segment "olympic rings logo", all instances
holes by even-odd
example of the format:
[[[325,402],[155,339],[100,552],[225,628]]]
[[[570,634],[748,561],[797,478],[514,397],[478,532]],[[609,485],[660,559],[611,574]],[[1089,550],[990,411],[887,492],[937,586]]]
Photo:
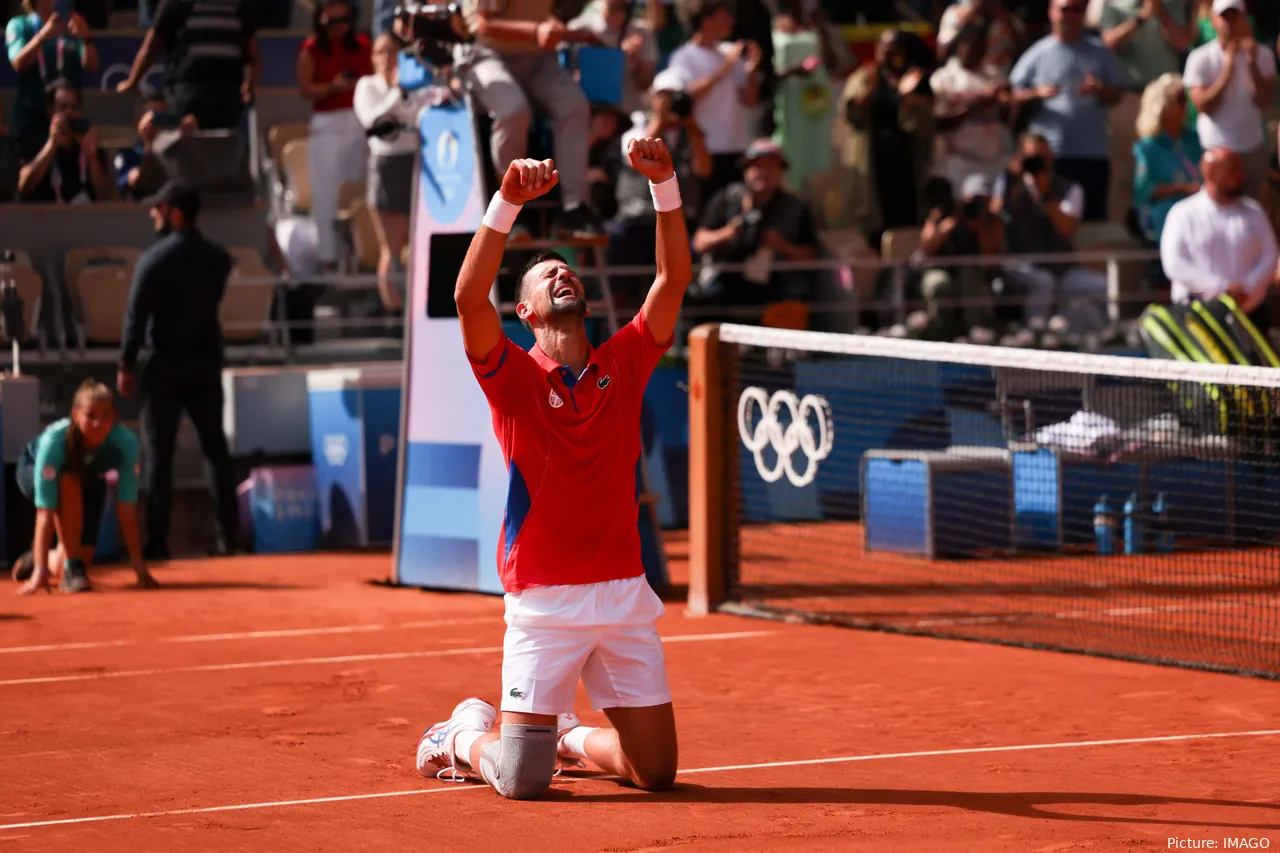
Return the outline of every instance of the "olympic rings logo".
[[[812,394],[799,398],[791,391],[779,390],[770,397],[763,388],[749,387],[743,391],[738,404],[738,429],[743,444],[753,455],[758,472],[764,481],[771,483],[779,481],[783,475],[797,488],[811,484],[816,476],[819,463],[828,457],[833,445],[834,432],[831,408],[824,397]],[[807,460],[803,471],[797,471],[792,459],[799,449]],[[771,469],[765,460],[764,451],[771,446],[778,458]],[[784,428],[778,417],[783,407],[787,409],[789,421]],[[752,428],[753,407],[759,407],[760,415]],[[811,417],[817,420],[817,434],[810,423]]]

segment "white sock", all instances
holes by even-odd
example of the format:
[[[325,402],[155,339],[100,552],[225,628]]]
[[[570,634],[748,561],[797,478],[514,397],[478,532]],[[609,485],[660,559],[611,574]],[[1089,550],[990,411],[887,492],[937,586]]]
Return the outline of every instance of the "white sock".
[[[453,747],[455,764],[471,767],[470,757],[471,747],[486,733],[472,730],[465,730],[459,732],[455,737]]]
[[[564,735],[560,742],[560,753],[583,759],[589,759],[586,750],[586,740],[591,733],[597,730],[597,727],[580,726],[572,729]]]

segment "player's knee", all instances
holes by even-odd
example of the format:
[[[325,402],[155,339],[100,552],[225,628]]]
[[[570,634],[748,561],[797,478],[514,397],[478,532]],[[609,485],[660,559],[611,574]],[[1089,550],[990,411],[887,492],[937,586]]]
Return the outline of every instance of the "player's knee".
[[[479,769],[482,777],[503,797],[511,799],[533,799],[539,797],[549,788],[555,771],[557,744],[555,725],[502,724],[500,739],[486,747],[482,752]]]
[[[633,781],[637,787],[647,791],[657,792],[670,790],[674,787],[677,771],[674,763],[669,765],[663,764],[656,764],[652,766],[632,768]]]

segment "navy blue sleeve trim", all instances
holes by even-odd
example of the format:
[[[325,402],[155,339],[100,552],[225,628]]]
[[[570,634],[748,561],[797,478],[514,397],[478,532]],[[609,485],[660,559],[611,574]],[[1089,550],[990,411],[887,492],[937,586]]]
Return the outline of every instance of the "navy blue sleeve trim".
[[[502,367],[505,362],[507,354],[507,343],[505,340],[499,345],[503,348],[497,365],[490,371],[479,375],[481,379],[489,379],[494,377]]]

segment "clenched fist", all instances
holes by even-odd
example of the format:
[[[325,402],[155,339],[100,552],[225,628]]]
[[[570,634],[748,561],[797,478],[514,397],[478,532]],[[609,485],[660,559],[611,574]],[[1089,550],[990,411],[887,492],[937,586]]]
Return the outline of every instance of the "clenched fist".
[[[558,182],[558,172],[555,168],[553,160],[536,161],[530,158],[512,161],[503,177],[500,189],[501,197],[510,204],[521,205],[547,194]]]
[[[673,177],[675,172],[671,155],[664,141],[660,138],[636,138],[627,143],[627,154],[631,167],[644,176],[652,183],[661,183]]]

